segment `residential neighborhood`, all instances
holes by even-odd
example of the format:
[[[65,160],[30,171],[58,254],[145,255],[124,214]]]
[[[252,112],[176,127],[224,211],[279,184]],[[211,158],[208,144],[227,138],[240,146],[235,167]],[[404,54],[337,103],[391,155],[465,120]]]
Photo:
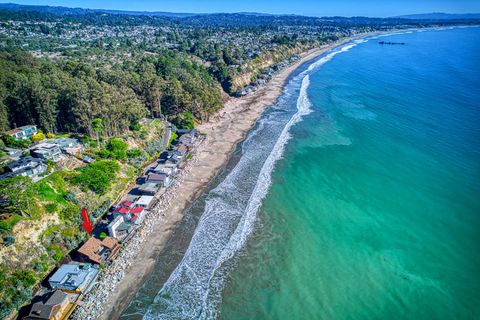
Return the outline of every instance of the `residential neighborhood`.
[[[34,298],[27,314],[23,319],[67,319],[81,302],[82,298],[95,284],[103,265],[111,263],[117,256],[122,249],[122,244],[128,241],[142,225],[146,217],[158,204],[158,199],[174,182],[176,177],[181,171],[185,161],[189,159],[202,139],[198,131],[194,130],[178,130],[179,137],[175,140],[170,148],[161,152],[156,160],[149,163],[135,180],[135,184],[115,203],[112,203],[106,213],[98,219],[91,218],[89,213],[84,224],[94,222],[90,235],[79,247],[71,251],[69,255],[53,274],[49,275],[46,280],[47,286],[40,288]],[[4,161],[11,160],[6,166],[0,180],[18,176],[30,177],[33,181],[39,181],[44,177],[52,173],[54,169],[51,164],[70,158],[79,161],[87,156],[81,153],[86,149],[79,140],[74,138],[51,138],[34,143],[25,150],[5,149]],[[38,132],[34,126],[25,126],[34,132]],[[23,140],[26,132],[14,139]]]

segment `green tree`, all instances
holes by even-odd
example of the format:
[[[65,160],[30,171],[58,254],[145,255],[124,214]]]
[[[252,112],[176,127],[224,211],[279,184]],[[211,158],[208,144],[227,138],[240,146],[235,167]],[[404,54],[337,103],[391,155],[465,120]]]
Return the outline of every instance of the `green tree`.
[[[99,134],[103,132],[104,131],[104,127],[102,119],[98,118],[94,118],[92,121],[92,130],[95,132],[96,136],[97,144],[100,146]]]
[[[78,170],[81,172],[73,178],[73,182],[78,184],[83,187],[91,190],[101,195],[105,194],[107,192],[120,169],[119,165],[116,161],[110,160],[100,160],[92,163]]]
[[[0,213],[18,214],[22,216],[34,216],[37,209],[31,202],[34,196],[32,180],[30,178],[21,176],[0,180]]]
[[[107,150],[111,152],[111,153],[115,159],[124,159],[128,156],[127,155],[126,151],[128,147],[128,145],[123,139],[119,138],[111,138],[108,142],[107,146]]]

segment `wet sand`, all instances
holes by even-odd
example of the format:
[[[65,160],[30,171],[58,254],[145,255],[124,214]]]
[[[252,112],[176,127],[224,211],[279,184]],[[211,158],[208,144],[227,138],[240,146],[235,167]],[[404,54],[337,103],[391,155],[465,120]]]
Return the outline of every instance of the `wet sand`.
[[[137,290],[143,283],[151,272],[160,253],[166,245],[176,226],[182,219],[186,210],[201,194],[207,185],[228,161],[237,144],[241,142],[267,107],[273,105],[281,94],[285,83],[291,73],[304,63],[317,57],[326,51],[353,39],[349,38],[335,43],[311,50],[301,55],[299,60],[278,72],[268,83],[249,95],[239,98],[230,98],[223,108],[206,123],[202,124],[198,128],[202,134],[206,134],[206,139],[198,146],[188,169],[176,183],[174,191],[170,193],[166,206],[161,209],[162,214],[158,214],[158,218],[150,227],[150,231],[136,248],[128,248],[128,244],[123,250],[137,250],[132,256],[131,264],[125,268],[123,277],[114,285],[114,289],[109,291],[108,297],[102,297],[105,302],[102,306],[103,311],[99,314],[89,316],[99,319],[117,319],[133,298]]]

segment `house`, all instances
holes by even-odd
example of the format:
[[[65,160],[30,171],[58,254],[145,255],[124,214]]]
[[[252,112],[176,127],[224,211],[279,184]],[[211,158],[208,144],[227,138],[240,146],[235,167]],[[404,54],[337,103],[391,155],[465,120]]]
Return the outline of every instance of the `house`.
[[[96,160],[94,159],[93,158],[89,156],[85,156],[83,159],[84,162],[88,164],[93,162]]]
[[[121,215],[119,215],[115,217],[115,218],[109,225],[108,223],[107,229],[110,236],[118,239],[119,237],[117,230],[120,225],[124,223],[124,217]]]
[[[189,135],[194,138],[198,138],[199,134],[199,131],[196,129],[178,129],[177,132],[180,136]]]
[[[135,206],[137,207],[132,208],[129,212],[131,215],[130,221],[134,224],[137,225],[141,225],[139,224],[143,223],[144,217],[145,219],[146,212],[145,208],[149,207]]]
[[[129,209],[134,207],[134,203],[131,201],[126,200],[122,201],[119,205],[119,208],[124,208]]]
[[[47,299],[33,304],[29,314],[22,319],[33,320],[41,319],[50,320],[58,320],[67,319],[72,313],[76,307],[76,303],[75,302],[76,296],[71,295],[60,290],[55,290],[53,293],[49,294]]]
[[[178,140],[178,143],[187,145],[189,147],[193,147],[194,143],[195,143],[199,136],[199,132],[196,128],[191,130],[178,130],[178,132],[177,133],[181,135]]]
[[[7,135],[9,135],[16,139],[21,140],[27,140],[29,139],[38,132],[37,127],[34,125],[26,125],[28,126],[24,126],[17,128],[13,129],[4,133]]]
[[[134,230],[136,230],[136,225],[132,224],[133,223],[124,222],[116,229],[117,235],[117,239],[119,239],[121,241],[125,241],[128,237],[132,235]]]
[[[177,166],[181,161],[182,159],[183,158],[173,151],[165,151],[160,155],[159,159],[159,163],[164,164],[169,164]]]
[[[161,185],[165,187],[166,187],[170,186],[173,182],[173,180],[167,174],[163,173],[158,174],[156,173],[150,173],[147,175],[146,182],[148,183],[152,183]]]
[[[178,144],[173,151],[175,155],[176,155],[182,158],[188,153],[188,148],[187,146],[183,144]]]
[[[27,157],[23,157],[18,160],[8,164],[5,168],[7,172],[1,175],[0,179],[4,179],[11,178],[17,176],[23,176],[32,178],[34,181],[38,181],[40,178],[39,176],[44,173],[48,170],[48,166],[40,159],[37,159],[29,156]]]
[[[86,262],[98,264],[109,262],[115,258],[120,248],[118,241],[110,237],[106,237],[105,239],[101,240],[91,237],[77,250],[81,262]]]
[[[156,194],[158,191],[160,187],[160,185],[155,183],[146,183],[138,187],[138,192],[143,195],[148,195],[152,196]]]
[[[152,196],[142,196],[135,202],[136,206],[141,207],[146,209],[150,209],[152,206],[154,202],[154,197]]]
[[[137,227],[138,225],[142,224],[145,218],[147,212],[145,208],[137,206],[129,209],[120,207],[114,213],[114,219],[107,227],[110,236],[115,238],[121,241],[125,240]]]
[[[178,163],[173,163],[168,161],[162,164],[165,168],[169,168],[171,170],[172,174],[176,174],[178,171]]]
[[[126,208],[118,208],[114,213],[115,216],[122,216],[124,221],[133,223],[138,224],[142,222],[144,218],[145,213],[144,209],[147,207],[139,207],[136,202],[136,206],[128,209]]]
[[[168,164],[159,164],[158,166],[153,169],[151,169],[151,172],[158,174],[165,174],[168,176],[174,175],[177,171],[178,170],[176,165]]]
[[[30,149],[31,155],[34,157],[46,160],[58,161],[62,155],[62,152],[59,146],[56,144],[44,142],[38,144]]]
[[[72,155],[75,155],[80,153],[83,151],[83,147],[77,139],[69,138],[60,138],[56,139],[50,139],[46,140],[46,142],[58,145],[61,150],[65,153]]]
[[[9,148],[8,147],[3,150],[10,156],[15,157],[21,157],[23,153],[23,151],[19,149]]]
[[[62,265],[47,281],[52,289],[58,289],[66,292],[81,293],[86,293],[92,288],[99,273],[99,269],[87,263],[85,264],[72,263]]]

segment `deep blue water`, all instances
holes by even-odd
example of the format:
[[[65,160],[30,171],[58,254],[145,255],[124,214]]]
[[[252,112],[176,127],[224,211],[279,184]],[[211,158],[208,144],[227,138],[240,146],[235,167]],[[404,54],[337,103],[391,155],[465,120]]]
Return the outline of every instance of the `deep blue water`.
[[[216,184],[201,200],[199,222],[189,225],[194,232],[190,243],[180,249],[174,245],[158,264],[152,277],[140,291],[122,318],[187,319],[470,319],[480,319],[480,27],[403,33],[358,41],[339,48],[300,68],[291,77],[280,100],[265,113],[238,150],[238,158]],[[169,261],[168,253],[178,261],[176,267],[166,268],[162,261]],[[381,40],[407,43],[403,45],[379,45]],[[178,260],[179,250],[186,253]]]

